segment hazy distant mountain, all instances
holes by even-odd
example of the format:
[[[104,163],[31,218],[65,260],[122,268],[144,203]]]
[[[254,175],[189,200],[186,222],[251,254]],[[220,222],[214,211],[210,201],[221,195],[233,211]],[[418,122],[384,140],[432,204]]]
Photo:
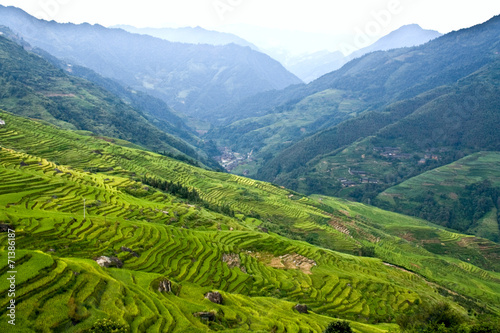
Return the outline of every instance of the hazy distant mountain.
[[[112,78],[136,90],[141,90],[160,98],[179,111],[205,118],[216,117],[210,112],[215,107],[228,102],[236,101],[263,91],[282,88],[301,82],[298,78],[289,72],[279,63],[268,56],[251,49],[233,44],[222,46],[202,45],[175,43],[144,35],[134,34],[118,29],[109,29],[98,25],[82,24],[61,24],[39,20],[16,8],[0,6],[0,21],[22,36],[29,43],[71,63],[89,68],[106,77]]]
[[[345,36],[335,35],[324,33],[320,33],[300,31],[295,31],[280,29],[257,26],[246,24],[233,24],[222,27],[219,31],[227,32],[238,36],[256,45],[261,50],[275,59],[283,63],[286,63],[286,57],[301,55],[301,54],[318,52],[324,50],[334,50],[338,48],[337,45]]]
[[[340,51],[335,52],[331,52],[324,50],[326,51],[320,51],[312,54],[308,54],[300,57],[292,57],[285,66],[286,68],[305,82],[308,83],[327,73],[331,72],[338,69],[346,63],[346,59]]]
[[[231,44],[231,43],[242,46],[247,46],[259,52],[259,49],[253,44],[233,34],[208,30],[200,27],[164,28],[138,28],[127,25],[116,25],[109,28],[122,29],[129,32],[134,33],[148,35],[173,42],[177,42],[195,44],[224,45]]]
[[[417,46],[425,43],[438,37],[442,36],[442,34],[434,30],[426,30],[422,28],[417,24],[412,24],[410,25],[406,25],[396,30],[381,38],[371,45],[354,52],[347,57],[350,60],[371,52],[378,51],[384,51],[397,48]]]
[[[334,52],[323,51],[299,56],[290,57],[287,61],[283,63],[286,68],[305,82],[308,83],[328,73],[340,68],[350,60],[371,52],[398,48],[415,46],[423,44],[442,35],[441,33],[433,30],[425,30],[416,24],[404,26],[396,30],[381,38],[371,45],[356,51],[345,57],[340,51]]]

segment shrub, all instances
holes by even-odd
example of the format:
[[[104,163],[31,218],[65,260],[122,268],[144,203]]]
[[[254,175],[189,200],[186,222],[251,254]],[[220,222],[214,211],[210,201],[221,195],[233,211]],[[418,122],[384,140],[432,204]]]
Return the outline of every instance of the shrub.
[[[456,330],[460,325],[464,323],[466,318],[452,309],[448,303],[438,303],[433,305],[423,304],[413,311],[411,311],[397,318],[397,323],[401,328],[403,332],[423,332],[427,333],[434,332],[457,332]]]
[[[323,333],[351,333],[353,332],[348,322],[344,321],[338,321],[334,322],[331,322],[324,331]]]
[[[113,321],[109,319],[100,319],[95,322],[91,328],[85,331],[87,333],[128,333],[128,328],[124,325]]]

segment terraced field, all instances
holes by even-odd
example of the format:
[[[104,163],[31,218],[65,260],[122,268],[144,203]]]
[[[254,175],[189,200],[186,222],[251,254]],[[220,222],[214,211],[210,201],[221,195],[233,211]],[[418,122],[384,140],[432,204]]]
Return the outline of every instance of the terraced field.
[[[452,302],[457,311],[464,313],[470,310],[500,314],[499,248],[495,243],[455,233],[420,220],[345,201],[324,197],[305,197],[270,184],[192,167],[160,155],[114,144],[96,137],[80,135],[0,112],[7,125],[0,128],[0,222],[16,229],[16,328],[20,332],[80,332],[90,327],[100,318],[110,318],[125,325],[133,332],[205,332],[210,330],[280,332],[320,332],[336,318],[348,319],[356,332],[385,332],[397,330],[395,319],[410,308],[437,301]],[[211,208],[228,205],[237,213],[231,217],[141,183],[141,177],[145,175],[175,182],[195,191]],[[5,319],[8,301],[7,234],[0,233],[0,314]],[[102,268],[94,260],[101,256],[116,257],[124,264],[121,268]],[[203,297],[209,291],[219,291],[225,301],[216,305]],[[172,282],[172,292],[159,292],[158,287],[163,279]],[[193,314],[210,311],[216,319],[207,321]],[[292,308],[298,303],[307,305],[309,314],[299,313]],[[360,257],[366,247],[374,249],[375,257]],[[0,320],[0,331],[12,331],[12,326]]]
[[[500,152],[487,151],[476,153],[449,164],[421,174],[386,190],[376,197],[386,207],[390,207],[396,211],[415,216],[419,212],[423,200],[432,198],[436,205],[445,209],[456,206],[462,198],[478,197],[478,194],[472,195],[466,192],[467,188],[487,181],[492,188],[500,188]],[[496,241],[500,240],[500,228],[497,217],[497,207],[493,207],[482,213],[479,220],[467,227],[459,230],[465,230],[469,233]],[[445,223],[445,218],[443,217],[436,222]],[[474,210],[476,205],[472,204],[468,208]],[[452,219],[446,223],[453,223]]]

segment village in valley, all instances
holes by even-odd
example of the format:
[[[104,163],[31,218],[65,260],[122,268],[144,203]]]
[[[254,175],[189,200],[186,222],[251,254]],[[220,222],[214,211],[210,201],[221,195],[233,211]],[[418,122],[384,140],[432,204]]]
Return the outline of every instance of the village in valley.
[[[230,172],[240,165],[246,164],[254,160],[253,156],[253,150],[246,154],[242,153],[233,152],[230,147],[220,147],[219,150],[221,153],[221,155],[215,158],[219,163],[226,171]]]
[[[417,163],[420,165],[424,165],[429,161],[439,161],[440,157],[436,152],[445,152],[446,150],[441,149],[438,151],[435,149],[428,149],[425,153],[416,155],[415,154],[403,153],[401,147],[374,147],[373,150],[374,154],[387,159],[396,160],[408,160],[416,156],[421,156]],[[363,184],[380,184],[384,182],[379,179],[375,178],[374,175],[369,172],[362,170],[356,170],[350,167],[348,169],[348,174],[354,177],[341,177],[337,179],[344,188],[357,186]],[[362,155],[363,160],[366,155]]]

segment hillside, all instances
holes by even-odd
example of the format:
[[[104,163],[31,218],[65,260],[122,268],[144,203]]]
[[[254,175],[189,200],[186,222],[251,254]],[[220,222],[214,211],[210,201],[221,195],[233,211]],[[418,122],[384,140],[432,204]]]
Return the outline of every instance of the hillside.
[[[17,8],[1,6],[0,11],[0,19],[2,23],[21,35],[28,43],[72,64],[90,68],[105,77],[111,78],[132,89],[143,91],[160,98],[176,110],[198,118],[214,120],[219,116],[211,111],[216,106],[236,101],[263,91],[283,88],[301,81],[268,56],[251,49],[233,44],[221,46],[176,43],[145,35],[133,34],[120,29],[108,29],[99,25],[79,24],[62,24],[38,20]]]
[[[448,165],[426,172],[388,189],[378,195],[378,205],[410,215],[419,216],[428,220],[499,242],[500,238],[498,219],[498,200],[500,193],[500,172],[498,168],[500,160],[500,152],[480,152],[466,157]]]
[[[273,185],[236,176],[199,169],[151,152],[116,145],[95,137],[84,136],[35,121],[0,112],[4,125],[0,127],[0,220],[15,230],[16,256],[16,327],[27,332],[44,330],[78,332],[88,329],[100,318],[107,318],[128,328],[133,332],[232,331],[319,332],[337,318],[348,319],[355,332],[387,332],[398,328],[394,321],[404,313],[438,302],[449,303],[461,318],[470,313],[500,315],[499,245],[483,239],[462,235],[424,221],[329,197],[307,197]],[[1,234],[2,277],[7,274],[7,232]],[[9,300],[7,279],[1,278],[0,299],[4,310]],[[101,256],[115,257],[115,268],[101,267],[93,260]],[[209,291],[219,291],[223,298],[221,305],[203,298]],[[310,313],[299,313],[292,308],[298,303],[306,304]],[[11,328],[4,320],[0,325],[3,331]]]
[[[133,90],[125,87],[116,81],[102,76],[90,69],[85,67],[70,64],[55,57],[43,50],[38,48],[33,48],[28,44],[20,39],[9,30],[8,35],[4,35],[13,41],[23,46],[32,52],[39,55],[48,61],[54,66],[63,70],[69,75],[79,77],[91,82],[118,97],[127,104],[144,114],[149,121],[157,127],[165,132],[172,134],[196,146],[198,145],[200,140],[195,134],[194,130],[187,126],[185,122],[178,114],[178,113],[162,100],[142,92]]]
[[[269,163],[268,154],[270,150],[273,156],[303,139],[317,141],[310,136],[326,128],[314,124],[330,126],[336,125],[335,121],[358,117],[364,111],[382,112],[393,103],[409,100],[439,87],[456,84],[459,80],[498,60],[499,48],[498,36],[500,29],[500,17],[495,17],[483,24],[471,28],[453,32],[416,47],[375,52],[351,61],[338,70],[323,76],[307,85],[292,86],[281,91],[261,94],[249,99],[238,105],[226,106],[220,112],[227,115],[228,124],[213,133],[212,138],[223,143],[232,142],[230,149],[240,153],[247,153],[253,148],[254,159],[259,160],[256,168],[267,163],[262,169],[264,180],[273,181],[268,165],[276,166],[288,153],[281,154]],[[309,161],[314,157],[313,152],[329,153],[336,141],[330,141],[324,149],[315,144],[308,146],[307,156],[291,155],[296,161]],[[284,128],[288,127],[287,132],[294,133],[293,137],[280,138],[276,136],[276,129],[271,126],[275,123]],[[254,147],[243,146],[231,133],[239,133],[240,136],[253,137]],[[331,91],[341,91],[340,98],[328,99],[315,98]],[[347,105],[350,112],[342,113],[347,108],[339,108],[339,105]],[[297,125],[295,119],[307,119]],[[352,101],[356,101],[357,107],[351,108]],[[266,119],[276,119],[270,124]],[[313,131],[307,131],[310,125]],[[314,117],[317,109],[318,116]]]
[[[28,117],[40,119],[64,128],[91,132],[97,135],[127,140],[135,144],[154,150],[182,156],[211,163],[196,148],[175,136],[165,131],[176,126],[168,121],[173,118],[164,113],[164,118],[147,115],[140,111],[141,105],[135,102],[135,109],[114,94],[87,81],[68,74],[55,67],[50,63],[39,56],[26,50],[12,41],[0,36],[0,64],[2,68],[1,77],[2,81],[0,99],[1,107],[13,113]],[[171,132],[182,135],[194,143],[193,134],[188,134],[180,125],[177,130]],[[150,101],[147,97],[143,97],[146,102]],[[152,123],[162,121],[156,126]]]
[[[370,202],[385,189],[440,166],[450,163],[470,154],[484,150],[499,151],[500,138],[497,130],[500,126],[498,112],[500,108],[498,74],[500,70],[500,62],[496,62],[451,86],[444,86],[412,99],[394,104],[382,112],[370,112],[306,139],[286,150],[266,166],[262,177],[305,193],[320,193],[351,198],[359,201]],[[424,213],[429,206],[429,202],[420,207],[422,211],[404,209],[400,207],[399,211],[433,220],[464,232],[477,222],[486,212],[474,217],[477,203],[471,201],[463,204],[470,213],[456,219],[444,211],[437,209]],[[375,205],[390,208],[380,201],[373,201]],[[420,191],[415,187],[415,196],[420,196]],[[477,181],[490,179],[486,177]]]

